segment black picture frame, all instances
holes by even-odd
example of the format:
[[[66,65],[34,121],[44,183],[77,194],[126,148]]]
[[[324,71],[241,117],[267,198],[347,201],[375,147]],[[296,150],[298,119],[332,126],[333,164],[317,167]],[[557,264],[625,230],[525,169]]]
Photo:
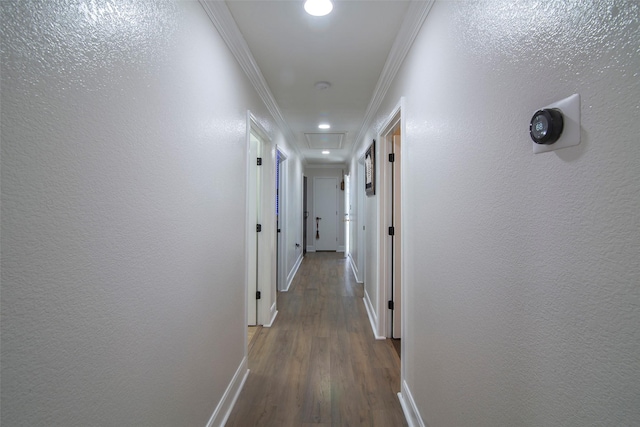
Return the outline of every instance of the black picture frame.
[[[371,196],[375,195],[375,145],[376,141],[374,139],[372,143],[369,147],[365,153],[365,192],[367,196]]]

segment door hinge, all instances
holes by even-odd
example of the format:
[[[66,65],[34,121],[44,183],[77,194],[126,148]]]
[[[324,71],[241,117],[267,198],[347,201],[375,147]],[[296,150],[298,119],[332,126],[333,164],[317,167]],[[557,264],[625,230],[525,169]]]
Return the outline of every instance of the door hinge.
[[[393,153],[389,153],[389,162],[394,162],[395,160],[395,154]]]
[[[259,157],[257,159],[257,165],[260,166],[262,165],[262,159],[263,158]]]
[[[261,293],[262,292],[258,291],[256,293],[256,298],[257,300],[261,299]]]
[[[394,310],[394,301],[390,300],[392,301],[388,301],[388,309],[393,310]]]
[[[262,227],[261,224],[257,224],[256,227],[256,232],[260,232],[262,231]]]
[[[388,229],[388,233],[390,236],[394,236],[395,234],[395,227],[391,226]]]

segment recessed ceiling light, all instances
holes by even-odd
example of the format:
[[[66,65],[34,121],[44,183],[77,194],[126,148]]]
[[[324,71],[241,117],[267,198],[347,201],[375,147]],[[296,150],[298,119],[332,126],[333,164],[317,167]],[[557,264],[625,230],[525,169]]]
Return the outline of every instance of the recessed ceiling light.
[[[330,13],[333,8],[333,3],[329,0],[307,0],[304,5],[305,11],[311,15],[316,16],[324,16]]]
[[[321,124],[317,127],[320,129],[330,129],[331,126],[328,124]]]
[[[330,151],[326,150],[323,150],[322,153],[323,154],[325,155],[330,154]]]

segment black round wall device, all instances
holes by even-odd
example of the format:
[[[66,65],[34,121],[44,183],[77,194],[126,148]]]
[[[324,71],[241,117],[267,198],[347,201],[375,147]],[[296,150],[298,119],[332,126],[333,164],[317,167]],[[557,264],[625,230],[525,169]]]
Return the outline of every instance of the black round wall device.
[[[544,109],[536,112],[533,116],[530,123],[530,135],[533,141],[538,144],[553,144],[558,140],[563,130],[563,116],[559,109]]]

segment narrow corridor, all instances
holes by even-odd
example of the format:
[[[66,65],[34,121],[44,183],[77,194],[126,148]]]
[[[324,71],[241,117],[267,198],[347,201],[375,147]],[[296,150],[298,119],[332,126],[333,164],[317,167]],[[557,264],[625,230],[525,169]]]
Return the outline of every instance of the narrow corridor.
[[[262,328],[249,351],[249,368],[251,372],[226,425],[239,427],[260,426],[407,426],[396,394],[399,390],[400,360],[389,340],[379,341],[374,339],[363,302],[363,286],[355,282],[346,260],[341,253],[308,253],[305,258],[288,292],[278,294],[278,316],[272,328]]]

